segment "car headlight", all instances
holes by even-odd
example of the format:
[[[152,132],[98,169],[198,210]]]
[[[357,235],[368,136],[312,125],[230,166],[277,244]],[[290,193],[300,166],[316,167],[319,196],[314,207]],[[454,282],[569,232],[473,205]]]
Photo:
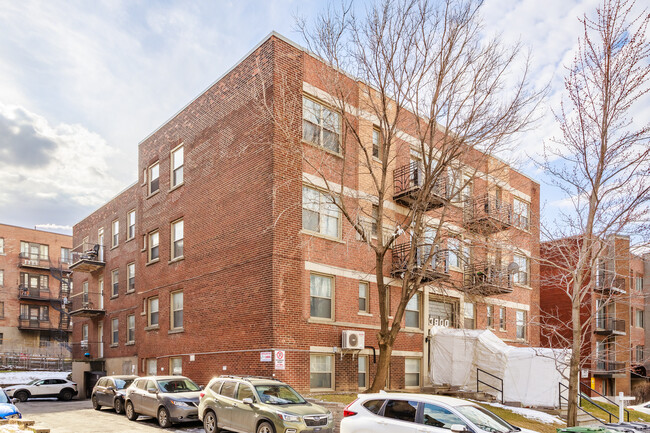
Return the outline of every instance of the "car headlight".
[[[169,400],[171,401],[169,402],[176,406],[183,407],[187,407],[191,406],[187,403],[182,401]]]
[[[333,416],[332,412],[328,412],[327,415],[327,419],[328,423],[332,421],[333,421]]]
[[[284,421],[291,422],[301,422],[301,417],[297,415],[291,414],[286,413],[278,411],[277,413],[278,417]]]

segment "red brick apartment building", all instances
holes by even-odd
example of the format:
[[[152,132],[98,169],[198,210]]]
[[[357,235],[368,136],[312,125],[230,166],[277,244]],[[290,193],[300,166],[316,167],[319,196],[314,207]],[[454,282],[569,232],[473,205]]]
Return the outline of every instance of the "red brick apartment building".
[[[335,165],[342,163],[337,152],[303,140],[300,149],[291,148],[281,138],[277,125],[259,114],[259,102],[251,91],[261,81],[267,84],[268,101],[280,94],[312,107],[327,109],[328,96],[319,83],[320,61],[290,41],[273,33],[209,88],[139,144],[139,174],[137,182],[74,227],[74,291],[71,310],[74,320],[74,379],[82,383],[82,371],[97,370],[115,373],[159,374],[182,373],[203,384],[217,374],[274,375],[301,390],[355,390],[366,387],[374,375],[373,351],[379,324],[379,308],[375,294],[374,256],[338,211],[305,204],[305,197],[321,197],[323,182],[303,159],[304,154],[320,156]],[[488,193],[501,204],[499,213],[485,203],[479,216],[467,211],[462,202],[449,204],[456,214],[448,244],[458,250],[442,273],[459,282],[458,289],[443,290],[434,276],[409,305],[404,326],[394,348],[388,386],[392,388],[419,387],[429,382],[427,335],[430,323],[456,327],[492,328],[499,337],[515,344],[539,344],[539,331],[527,323],[537,315],[539,266],[529,259],[539,253],[539,198],[539,184],[494,159],[485,157],[467,198],[485,198]],[[471,247],[492,265],[475,263],[465,274],[457,256],[480,234],[483,239]],[[345,179],[346,200],[368,188],[360,169],[356,169]],[[365,332],[364,349],[357,351],[341,350],[343,331]],[[396,215],[404,214],[410,191],[396,185],[395,199],[385,205]],[[274,362],[262,361],[262,352],[285,351],[286,369],[275,369]],[[409,146],[405,141],[390,172],[410,165]],[[399,278],[399,238],[386,273]],[[304,113],[298,109],[290,113],[299,144]],[[358,117],[359,126],[367,129],[368,146],[372,146],[373,122]],[[516,278],[504,273],[506,265],[514,261],[520,265]],[[476,285],[489,286],[490,296],[473,295]],[[487,173],[492,166],[499,166],[498,176]],[[397,305],[397,292],[391,298],[392,309]],[[395,292],[400,284],[391,279]]]
[[[69,359],[71,355],[68,343],[70,331],[70,318],[66,311],[64,299],[69,295],[70,272],[68,269],[72,240],[71,236],[2,224],[0,224],[0,301],[0,352],[3,356],[18,358],[5,361],[19,363],[32,355]]]
[[[647,358],[644,347],[647,338],[644,328],[648,287],[644,285],[644,259],[630,253],[630,238],[623,236],[610,236],[604,242],[604,249],[598,264],[594,287],[586,296],[582,304],[581,312],[582,322],[588,324],[583,333],[581,381],[602,394],[610,396],[623,392],[628,396],[636,383],[646,381],[646,368]],[[552,332],[543,326],[541,332],[542,344],[549,347],[565,347],[571,336],[570,322],[571,316],[570,298],[563,292],[561,279],[564,274],[554,265],[542,264],[541,269],[540,309],[542,320],[555,328]],[[559,256],[575,258],[580,244],[577,237],[542,243],[542,258],[551,262],[565,263]]]

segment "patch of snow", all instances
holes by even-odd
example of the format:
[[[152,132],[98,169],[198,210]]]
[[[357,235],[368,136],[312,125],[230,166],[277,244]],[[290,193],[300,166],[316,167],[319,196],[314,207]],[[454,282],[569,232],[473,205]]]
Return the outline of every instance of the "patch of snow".
[[[549,414],[544,412],[532,409],[525,408],[515,407],[504,405],[497,403],[493,403],[483,402],[491,406],[502,408],[523,416],[530,419],[541,422],[545,424],[563,424],[566,422],[560,418],[556,415]]]
[[[35,379],[47,379],[51,378],[64,379],[71,373],[69,372],[37,371],[15,371],[13,372],[0,372],[0,386],[15,384],[22,384],[27,383]]]

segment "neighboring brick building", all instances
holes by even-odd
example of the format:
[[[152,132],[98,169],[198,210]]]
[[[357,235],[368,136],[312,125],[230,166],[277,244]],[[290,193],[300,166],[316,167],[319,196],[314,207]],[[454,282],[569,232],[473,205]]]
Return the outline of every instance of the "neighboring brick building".
[[[377,348],[375,333],[379,328],[378,305],[375,293],[374,256],[339,213],[318,205],[323,181],[303,159],[303,153],[320,157],[336,167],[342,160],[335,151],[304,142],[301,150],[289,147],[276,125],[260,114],[260,105],[252,90],[265,82],[268,99],[290,97],[296,105],[322,106],[328,97],[319,86],[319,69],[323,65],[295,44],[273,33],[219,80],[139,145],[139,181],[74,227],[75,292],[72,296],[75,350],[74,381],[83,382],[80,371],[103,370],[109,373],[184,373],[202,384],[218,373],[274,375],[301,390],[356,390],[367,385],[374,375],[371,347]],[[430,323],[462,327],[492,328],[499,337],[515,344],[539,345],[539,330],[527,324],[539,313],[539,266],[529,258],[539,255],[539,184],[494,159],[485,157],[465,201],[447,204],[454,216],[445,244],[451,251],[444,267],[412,301],[392,357],[389,384],[391,388],[417,387],[427,383],[428,355],[426,336]],[[409,190],[397,185],[401,166],[411,181],[409,147],[406,141],[395,156],[395,200],[386,204],[393,221],[405,213]],[[365,348],[359,352],[341,352],[343,330],[365,331]],[[343,185],[352,192],[346,200],[367,189],[367,180],[355,166]],[[261,361],[261,352],[286,350],[286,370],[275,370],[273,362]],[[387,264],[386,274],[399,278],[400,237]],[[290,120],[298,127],[290,131],[300,143],[302,112],[295,109]],[[356,119],[367,130],[368,146],[372,146],[373,122]],[[465,268],[459,257],[472,248],[473,266]],[[519,265],[516,276],[504,268],[513,261]],[[491,292],[489,296],[474,294],[479,284]],[[442,280],[455,282],[452,289],[441,284]],[[397,305],[397,296],[392,296],[392,309]],[[391,280],[396,291],[400,282]]]
[[[583,332],[581,371],[581,381],[604,395],[617,395],[622,392],[629,396],[634,380],[645,380],[644,347],[646,336],[644,329],[646,299],[648,290],[643,288],[643,260],[630,253],[630,239],[625,236],[609,236],[603,243],[603,250],[597,268],[593,291],[587,291],[582,303],[581,322],[587,324]],[[542,321],[546,323],[541,332],[542,344],[549,347],[567,347],[571,340],[571,302],[564,289],[566,282],[563,278],[567,275],[559,269],[577,262],[580,238],[569,238],[542,243],[542,259],[558,265],[542,264],[541,271],[540,305]],[[585,281],[585,288],[591,282]]]
[[[7,225],[0,224],[0,312],[0,354],[25,359],[33,355],[70,359],[68,338],[71,331],[69,317],[65,311],[65,300],[69,291],[70,272],[68,268],[72,240],[71,236]]]

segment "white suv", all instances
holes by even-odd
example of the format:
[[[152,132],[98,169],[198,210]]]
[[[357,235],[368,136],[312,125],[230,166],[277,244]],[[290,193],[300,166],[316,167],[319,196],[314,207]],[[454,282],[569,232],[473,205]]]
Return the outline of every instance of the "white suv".
[[[23,402],[30,398],[56,397],[62,400],[70,400],[78,394],[77,384],[65,379],[37,379],[25,384],[15,385],[5,388],[7,395],[11,398],[15,398]]]
[[[493,433],[532,432],[512,425],[491,412],[474,403],[465,400],[449,397],[423,394],[391,393],[380,392],[375,394],[363,394],[344,409],[344,417],[340,426],[340,433],[429,433]]]

